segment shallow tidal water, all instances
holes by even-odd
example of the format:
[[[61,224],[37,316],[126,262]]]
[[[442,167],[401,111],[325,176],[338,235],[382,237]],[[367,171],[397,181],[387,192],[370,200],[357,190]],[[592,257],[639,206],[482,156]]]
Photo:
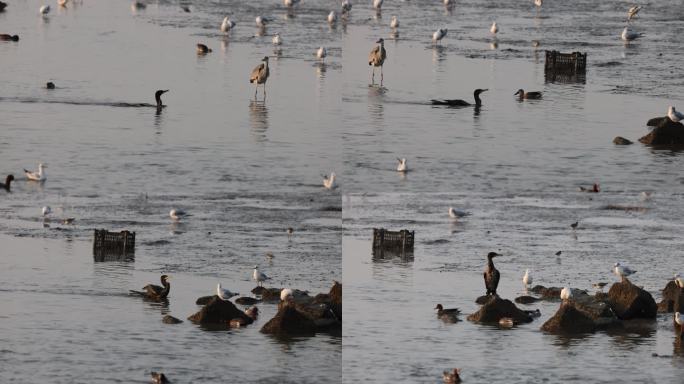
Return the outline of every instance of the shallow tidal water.
[[[668,314],[630,332],[565,338],[542,333],[538,327],[556,311],[558,303],[540,303],[541,319],[509,330],[469,323],[443,324],[433,314],[435,303],[461,308],[465,316],[478,308],[473,300],[484,292],[482,273],[487,251],[500,251],[501,295],[510,299],[523,293],[521,277],[529,267],[538,285],[564,285],[591,290],[592,282],[616,280],[609,269],[617,259],[639,271],[632,280],[659,298],[659,291],[681,266],[683,200],[680,152],[635,146],[617,147],[610,142],[618,134],[634,141],[647,132],[645,122],[681,101],[682,68],[678,63],[683,12],[674,0],[645,5],[634,27],[646,37],[626,47],[619,39],[628,2],[546,2],[540,11],[531,2],[461,1],[450,10],[437,1],[386,1],[379,16],[366,2],[355,2],[350,18],[330,27],[323,20],[339,2],[306,0],[291,14],[277,1],[156,1],[135,12],[127,1],[88,0],[54,8],[46,19],[38,15],[39,0],[13,1],[0,16],[0,33],[20,34],[19,43],[0,42],[0,175],[17,175],[12,194],[0,193],[0,365],[3,379],[16,382],[149,382],[149,371],[162,370],[175,382],[375,382],[439,383],[442,370],[461,367],[466,382],[682,382],[684,359]],[[164,325],[160,319],[167,314],[183,319],[197,311],[195,298],[213,293],[217,283],[248,294],[255,263],[274,279],[270,284],[326,293],[334,280],[343,280],[346,318],[343,334],[281,340],[257,332],[276,311],[275,304],[261,305],[262,315],[254,325],[240,330],[208,330],[192,324]],[[135,262],[94,262],[91,251],[94,228],[137,231]],[[588,52],[586,83],[548,83],[544,76],[544,49]],[[414,260],[372,258],[370,238],[372,227],[416,230]],[[127,295],[128,290],[157,282],[161,273],[172,275],[169,306],[153,305]],[[367,54],[379,37],[384,37],[387,51],[383,86],[371,86]],[[265,54],[272,58],[266,98],[255,101],[248,74]],[[471,100],[474,88],[487,88],[481,110],[431,107],[432,97]],[[25,181],[22,168],[35,169],[40,161],[48,163],[46,184]],[[155,89],[168,89],[163,112],[131,104],[152,102]],[[519,88],[544,92],[543,100],[518,102],[512,94]],[[339,175],[340,189],[324,191],[320,175],[333,171]],[[177,206],[193,215],[177,225],[170,222],[167,212]],[[227,37],[217,30],[225,14],[239,24]],[[457,223],[447,218],[449,205],[473,213]],[[441,26],[450,30],[440,46],[429,43],[430,34]],[[259,14],[275,18],[265,32],[256,29],[253,18]],[[643,206],[644,213],[606,210],[608,204]],[[410,172],[403,176],[394,171],[397,157],[407,157]],[[582,194],[576,186],[600,182],[601,194]],[[328,58],[321,64],[313,55],[321,44],[328,48]],[[194,54],[198,41],[214,50],[204,57]],[[39,208],[51,205],[54,217],[44,223]],[[270,44],[275,31],[285,40],[279,51]],[[393,14],[402,24],[397,34],[387,27]],[[495,39],[487,31],[495,18],[501,30]],[[640,191],[656,191],[650,202],[639,201]],[[76,217],[74,225],[59,224],[60,217]],[[55,81],[57,90],[44,90],[45,81]],[[291,241],[284,232],[288,226],[296,231]],[[579,230],[572,232],[568,224],[580,220]]]

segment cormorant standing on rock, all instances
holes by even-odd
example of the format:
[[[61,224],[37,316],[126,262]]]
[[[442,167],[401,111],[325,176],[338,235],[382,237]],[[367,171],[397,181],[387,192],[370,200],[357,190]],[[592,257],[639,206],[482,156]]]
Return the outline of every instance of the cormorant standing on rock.
[[[497,295],[496,291],[499,283],[500,277],[500,273],[495,267],[492,259],[497,256],[500,256],[500,254],[493,252],[489,252],[487,256],[488,262],[487,266],[484,273],[484,278],[486,290],[486,295]]]
[[[162,275],[160,279],[163,287],[157,285],[149,284],[142,288],[144,291],[129,291],[133,294],[136,294],[152,300],[159,301],[166,299],[170,291],[170,283],[168,282],[169,278],[167,275]]]

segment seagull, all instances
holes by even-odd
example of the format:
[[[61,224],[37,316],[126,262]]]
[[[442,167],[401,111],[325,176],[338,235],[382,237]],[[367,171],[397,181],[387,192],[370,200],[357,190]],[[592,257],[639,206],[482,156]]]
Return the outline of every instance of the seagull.
[[[42,215],[45,217],[51,214],[52,212],[52,210],[50,206],[46,206],[42,207]]]
[[[279,34],[280,33],[275,33],[275,34],[272,39],[272,44],[276,46],[278,46],[282,44],[282,40]]]
[[[180,209],[173,209],[169,212],[169,216],[175,221],[180,221],[181,219],[186,217],[189,216],[184,210]]]
[[[613,270],[614,274],[615,274],[620,277],[623,282],[626,277],[627,277],[637,272],[636,270],[632,270],[632,269],[626,266],[621,265],[618,261],[614,265]]]
[[[470,215],[470,213],[466,211],[458,210],[454,209],[453,207],[449,207],[448,212],[450,217],[454,219],[461,218]]]
[[[673,122],[678,122],[683,119],[684,119],[684,115],[680,112],[676,111],[675,107],[671,106],[669,106],[668,111],[668,118]]]
[[[39,13],[43,15],[47,15],[50,11],[50,5],[44,5],[39,8]]]
[[[627,21],[629,21],[635,18],[636,16],[642,8],[642,7],[638,5],[633,5],[635,6],[630,7],[628,11],[628,16]]]
[[[653,192],[649,191],[643,191],[640,193],[640,197],[641,201],[646,201],[651,199],[653,194]]]
[[[437,43],[441,43],[442,38],[443,38],[447,35],[448,29],[444,28],[444,29],[441,28],[439,29],[433,33],[432,38],[433,42]]]
[[[352,7],[352,5],[350,1],[348,0],[344,0],[342,3],[342,12],[343,14],[347,14],[351,11]]]
[[[529,269],[526,269],[526,271],[524,275],[522,280],[525,286],[526,287],[532,284],[533,280],[533,279],[530,273],[529,274]]]
[[[625,27],[622,32],[621,36],[622,40],[626,41],[627,42],[632,41],[644,35],[643,34],[643,33],[636,32],[629,28],[630,27]]]
[[[374,0],[373,3],[373,8],[376,9],[377,12],[379,12],[381,11],[382,3],[383,5],[383,0]]]
[[[535,6],[540,7],[542,7],[543,3],[543,0],[536,0],[535,1],[534,0]]]
[[[490,28],[490,32],[494,35],[496,35],[498,33],[499,29],[497,25],[496,21],[494,21]]]
[[[336,12],[334,11],[332,11],[328,14],[327,19],[328,23],[331,24],[335,24],[337,21],[338,17]]]
[[[407,170],[406,158],[397,158],[398,162],[398,164],[396,170],[399,172],[406,172]]]
[[[283,0],[284,5],[287,7],[291,8],[298,4],[301,1],[299,0]]]
[[[253,272],[253,280],[255,280],[259,286],[263,286],[263,282],[270,279],[266,274],[258,270],[258,266],[255,265]]]
[[[565,287],[561,290],[560,295],[561,300],[568,300],[572,298],[573,296],[572,291],[569,287]]]
[[[390,27],[394,29],[398,28],[400,24],[398,18],[396,16],[392,16],[390,24]]]
[[[677,324],[681,327],[683,324],[684,326],[684,320],[681,316],[681,313],[679,312],[675,312],[674,319]]]
[[[337,187],[336,180],[336,176],[334,172],[331,172],[330,176],[329,177],[324,175],[323,186],[327,189],[334,189]]]
[[[282,289],[280,293],[280,300],[283,301],[287,301],[288,298],[292,299],[294,296],[293,290],[289,288],[284,288],[286,289]]]
[[[24,170],[26,176],[28,180],[37,181],[43,182],[46,181],[46,175],[44,171],[44,168],[48,168],[46,164],[40,163],[38,166],[38,171],[36,172],[29,171],[25,169]]]
[[[327,52],[326,48],[321,46],[319,48],[316,53],[316,57],[319,59],[323,59],[327,56]]]
[[[256,25],[263,28],[263,27],[267,27],[265,26],[272,21],[272,19],[267,17],[261,16],[257,16],[255,19]]]
[[[221,283],[219,283],[218,282],[216,292],[217,290],[217,295],[220,299],[224,301],[228,301],[231,297],[239,295],[239,293],[234,293],[227,289],[222,288]]]
[[[223,32],[227,32],[235,27],[236,23],[229,19],[227,15],[223,20],[221,25],[220,30]]]

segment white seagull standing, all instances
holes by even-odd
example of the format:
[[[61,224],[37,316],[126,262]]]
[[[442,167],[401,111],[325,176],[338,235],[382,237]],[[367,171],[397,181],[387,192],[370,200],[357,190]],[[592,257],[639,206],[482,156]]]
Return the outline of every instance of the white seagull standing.
[[[407,170],[407,166],[406,159],[404,158],[397,158],[398,162],[397,169],[395,169],[399,172],[406,172]]]
[[[52,210],[50,206],[46,206],[42,207],[42,215],[45,217],[51,214],[52,212]]]
[[[323,59],[327,56],[327,52],[326,48],[321,46],[319,48],[316,53],[316,57],[319,59]]]
[[[543,0],[535,0],[534,2],[535,6],[540,7],[542,7],[543,3]]]
[[[331,172],[330,176],[324,176],[323,185],[326,189],[333,189],[337,187],[336,180],[336,176],[334,172]]]
[[[455,0],[443,0],[444,5],[448,7],[453,6],[455,4]]]
[[[678,122],[683,119],[684,119],[684,115],[680,112],[676,111],[675,107],[669,105],[667,117],[673,122]]]
[[[217,296],[222,300],[227,301],[232,297],[239,295],[239,293],[234,293],[227,289],[223,289],[220,282],[219,284],[218,282],[216,292],[217,292]]]
[[[494,35],[496,35],[498,33],[499,29],[497,25],[496,21],[494,21],[490,28],[490,32]]]
[[[465,211],[459,210],[454,209],[453,207],[449,207],[449,208],[448,212],[450,217],[454,219],[461,218],[470,215],[470,213]]]
[[[633,5],[635,6],[630,7],[628,11],[628,18],[627,20],[629,21],[635,18],[637,14],[638,14],[642,7],[638,5]]]
[[[260,271],[259,272],[258,266],[255,265],[253,272],[253,280],[255,280],[259,286],[263,286],[263,282],[270,279],[266,274]]]
[[[394,29],[398,28],[400,24],[398,19],[397,16],[392,16],[390,24],[390,27]]]
[[[433,33],[432,38],[433,42],[437,43],[441,43],[441,40],[447,35],[448,31],[449,30],[445,28],[441,28],[439,29]]]
[[[50,11],[50,5],[44,5],[39,8],[39,13],[43,15],[47,15]]]
[[[651,199],[653,194],[653,192],[649,191],[642,191],[640,194],[640,200],[643,201],[647,201]]]
[[[255,18],[255,22],[258,27],[266,27],[267,24],[272,21],[272,19],[267,17],[262,16],[258,16]]]
[[[186,217],[189,216],[186,212],[180,209],[172,209],[169,213],[170,218],[174,220],[175,221],[180,221],[181,219]]]
[[[227,32],[235,27],[236,23],[229,19],[227,15],[223,20],[221,25],[220,30],[225,33],[226,32]]]
[[[374,0],[373,3],[373,8],[376,9],[377,12],[379,12],[381,11],[382,3],[383,5],[383,0]]]
[[[572,291],[569,287],[565,287],[561,290],[560,295],[561,300],[568,300],[572,298],[573,294],[572,295]]]
[[[618,261],[614,265],[613,269],[613,273],[621,278],[622,282],[627,277],[637,272],[636,270],[632,270],[632,269],[626,266],[621,265]]]
[[[338,18],[337,13],[334,11],[332,11],[328,14],[327,19],[328,23],[330,24],[334,24],[337,22]]]
[[[38,166],[38,171],[34,172],[24,169],[25,174],[28,180],[37,181],[43,182],[47,179],[46,174],[44,171],[44,168],[48,168],[46,164],[40,163]]]
[[[529,269],[526,269],[526,271],[523,277],[522,281],[526,288],[527,288],[527,286],[531,285],[533,281],[533,279],[530,273],[529,274]]]
[[[621,35],[622,40],[627,42],[632,41],[644,35],[643,34],[643,33],[636,32],[629,28],[630,27],[625,27],[622,32]]]
[[[277,46],[282,45],[282,40],[279,34],[280,33],[275,33],[275,34],[272,39],[272,41],[273,45]]]

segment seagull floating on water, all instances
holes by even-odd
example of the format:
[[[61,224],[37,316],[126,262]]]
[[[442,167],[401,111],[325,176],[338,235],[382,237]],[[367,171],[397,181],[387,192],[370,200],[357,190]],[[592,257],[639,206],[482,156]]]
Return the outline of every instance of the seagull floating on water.
[[[239,295],[239,293],[234,293],[227,289],[222,288],[221,283],[219,283],[218,282],[216,292],[217,290],[217,295],[221,300],[226,301],[227,301],[232,297]]]
[[[180,209],[172,209],[169,213],[170,218],[174,220],[175,221],[180,221],[181,219],[186,217],[189,216],[184,210]]]
[[[38,166],[38,171],[34,172],[24,169],[25,174],[28,180],[43,182],[47,179],[45,171],[44,173],[44,168],[48,168],[46,164],[40,163]]]
[[[630,7],[628,11],[628,16],[627,21],[634,19],[642,8],[642,7],[638,5],[633,5],[635,6]]]
[[[490,28],[490,32],[494,35],[496,35],[498,33],[499,29],[497,24],[496,21],[494,21]]]
[[[44,5],[39,8],[39,13],[43,15],[47,15],[50,11],[51,10],[50,5]]]
[[[529,269],[526,269],[526,271],[524,275],[522,280],[525,287],[526,287],[532,284],[533,280],[533,279],[530,273],[529,274]]]
[[[571,299],[573,296],[572,291],[569,287],[565,287],[561,290],[560,294],[560,298],[565,301]]]
[[[327,57],[327,51],[325,47],[321,46],[317,51],[316,53],[316,57],[321,60]]]
[[[230,20],[228,16],[226,16],[223,20],[220,29],[223,32],[227,32],[235,27],[236,23],[231,20]]]
[[[272,44],[276,46],[278,46],[282,44],[282,40],[279,34],[280,33],[275,33],[275,34],[272,39]]]
[[[396,170],[399,172],[406,172],[407,170],[407,162],[406,158],[397,158],[398,164]]]
[[[260,271],[259,272],[258,266],[255,265],[253,272],[253,280],[257,281],[258,286],[263,286],[263,282],[270,279],[266,274]]]
[[[397,16],[392,16],[390,24],[390,27],[394,29],[398,28],[400,24],[398,19]]]
[[[628,27],[625,27],[622,32],[621,35],[622,40],[627,42],[632,41],[644,35],[641,33],[635,31]]]
[[[327,189],[334,189],[337,187],[336,180],[336,176],[334,172],[331,172],[330,176],[325,176],[324,174],[323,186]]]
[[[432,105],[443,105],[455,107],[465,107],[473,105],[465,100],[457,99],[446,99],[440,100],[432,99],[431,102]],[[481,93],[488,91],[488,89],[476,89],[473,94],[474,95],[475,107],[481,107],[482,103],[480,96]]]
[[[470,215],[470,213],[469,212],[455,209],[453,207],[449,207],[448,212],[448,213],[451,218],[456,219],[464,217]]]
[[[623,266],[620,262],[616,262],[614,265],[613,269],[613,273],[621,278],[622,281],[624,281],[626,277],[627,277],[637,272],[638,271],[634,270],[627,266]]]
[[[669,119],[673,122],[680,122],[680,120],[684,119],[684,115],[680,112],[676,111],[675,107],[673,106],[669,106],[667,115]]]
[[[437,43],[441,43],[441,40],[447,35],[448,29],[444,28],[441,28],[439,29],[433,33],[432,38],[433,42]]]

